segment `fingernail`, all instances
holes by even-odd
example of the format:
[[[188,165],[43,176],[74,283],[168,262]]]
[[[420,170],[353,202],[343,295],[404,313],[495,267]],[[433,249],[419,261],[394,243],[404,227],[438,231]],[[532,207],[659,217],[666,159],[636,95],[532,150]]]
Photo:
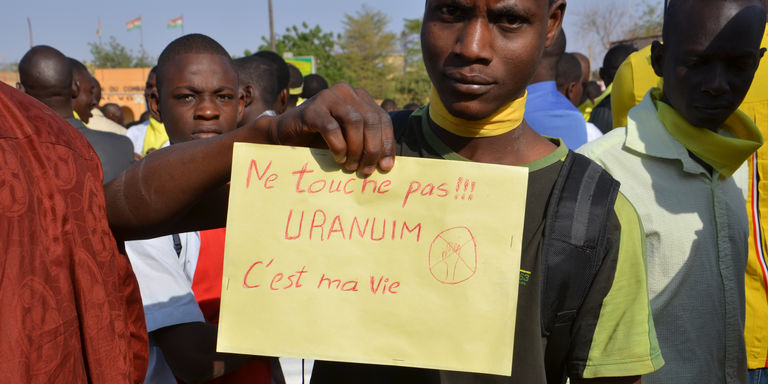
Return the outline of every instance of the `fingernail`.
[[[356,171],[358,168],[358,164],[347,164],[346,166],[345,164],[345,168],[350,171]]]
[[[386,157],[381,160],[381,168],[384,170],[390,170],[393,168],[394,164],[394,159],[391,157]]]
[[[373,166],[367,166],[365,167],[364,167],[362,172],[367,175],[370,175],[374,173],[375,171],[375,167]]]

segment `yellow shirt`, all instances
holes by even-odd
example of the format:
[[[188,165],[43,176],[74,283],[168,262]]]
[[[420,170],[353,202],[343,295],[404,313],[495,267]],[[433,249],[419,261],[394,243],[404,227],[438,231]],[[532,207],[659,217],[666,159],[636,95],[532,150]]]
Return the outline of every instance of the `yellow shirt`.
[[[640,103],[646,94],[651,88],[659,86],[661,80],[655,73],[650,63],[651,47],[650,45],[642,49],[631,54],[620,66],[616,74],[612,84],[613,88],[611,95],[611,105],[614,128],[626,126],[629,110]]]
[[[589,121],[590,117],[591,117],[591,113],[595,106],[596,106],[611,94],[612,90],[613,84],[611,84],[605,89],[601,95],[597,97],[594,101],[587,99],[585,102],[578,106],[579,111],[581,112],[585,119],[585,121]]]
[[[768,146],[764,145],[749,160],[749,192],[747,202],[747,208],[750,226],[749,251],[745,280],[746,296],[746,313],[745,336],[749,369],[768,367],[768,268],[766,268],[766,253],[768,253],[768,239],[766,235],[768,223]],[[764,58],[756,73],[751,87],[740,109],[754,120],[763,135],[768,137],[768,65]],[[768,46],[768,29],[760,46]]]

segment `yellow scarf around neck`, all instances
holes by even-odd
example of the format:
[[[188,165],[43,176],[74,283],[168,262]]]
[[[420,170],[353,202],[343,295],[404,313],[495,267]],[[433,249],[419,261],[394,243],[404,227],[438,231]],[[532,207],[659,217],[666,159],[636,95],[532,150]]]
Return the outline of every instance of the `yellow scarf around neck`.
[[[754,122],[740,110],[735,111],[721,127],[737,136],[731,137],[722,135],[708,129],[696,127],[691,124],[670,106],[660,100],[662,93],[659,88],[654,88],[650,93],[657,110],[657,117],[673,137],[679,141],[685,148],[718,171],[722,176],[729,177],[763,144],[763,137]]]
[[[73,110],[73,117],[76,119],[81,121],[87,127],[89,126],[83,121],[82,120],[77,112]]]
[[[157,150],[161,148],[165,143],[169,141],[169,138],[165,129],[164,124],[151,117],[150,117],[146,133],[144,139],[142,151],[142,157],[147,155],[147,152],[151,149]]]
[[[475,121],[462,119],[454,116],[446,109],[434,87],[433,86],[431,93],[429,108],[429,117],[438,125],[444,129],[456,135],[464,137],[486,137],[497,136],[508,132],[516,128],[522,123],[525,110],[525,106],[527,95],[527,90],[523,96],[503,106],[493,114],[483,119]]]

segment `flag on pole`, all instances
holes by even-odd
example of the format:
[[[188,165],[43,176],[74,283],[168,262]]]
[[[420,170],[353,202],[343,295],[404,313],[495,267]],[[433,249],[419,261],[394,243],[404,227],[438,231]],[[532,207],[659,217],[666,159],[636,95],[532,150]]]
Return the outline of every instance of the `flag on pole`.
[[[141,28],[141,24],[142,22],[141,17],[138,17],[127,22],[126,25],[127,30],[130,31],[135,29],[139,29]]]
[[[101,22],[99,17],[97,20],[97,29],[96,33],[98,37],[99,36],[101,35]]]
[[[168,20],[167,24],[167,28],[170,29],[183,28],[183,16],[179,16],[179,17],[172,19]]]

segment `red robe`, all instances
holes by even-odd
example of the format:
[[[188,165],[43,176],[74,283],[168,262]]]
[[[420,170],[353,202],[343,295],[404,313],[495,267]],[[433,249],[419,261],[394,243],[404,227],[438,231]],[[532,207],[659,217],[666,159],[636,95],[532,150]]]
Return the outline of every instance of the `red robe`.
[[[148,359],[147,335],[138,285],[126,256],[120,254],[107,222],[101,167],[97,156],[84,137],[72,126],[40,102],[0,82],[0,309],[0,381],[11,383],[138,383],[144,380]]]

